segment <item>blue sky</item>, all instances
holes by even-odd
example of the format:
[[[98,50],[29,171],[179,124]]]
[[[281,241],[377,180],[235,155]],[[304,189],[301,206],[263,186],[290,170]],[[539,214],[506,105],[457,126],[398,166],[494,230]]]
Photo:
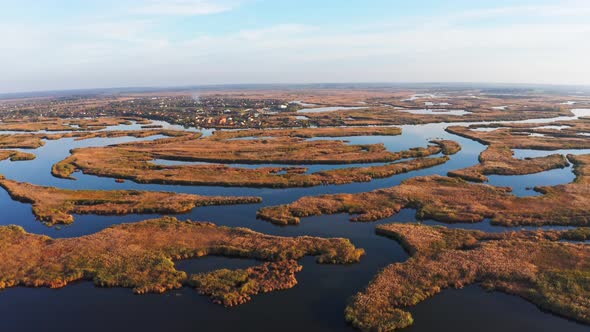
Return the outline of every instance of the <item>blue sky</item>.
[[[0,0],[0,92],[132,86],[165,86],[234,83],[388,82],[496,82],[519,83],[590,84],[590,0],[564,0],[560,1],[496,0],[491,1],[377,0],[112,0]]]

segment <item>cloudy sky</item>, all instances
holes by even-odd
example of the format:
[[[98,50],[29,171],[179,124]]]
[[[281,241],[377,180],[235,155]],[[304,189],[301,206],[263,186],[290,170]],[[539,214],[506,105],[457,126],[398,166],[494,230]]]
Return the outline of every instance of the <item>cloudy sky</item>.
[[[481,0],[212,0],[0,0],[0,92],[135,86],[168,86],[235,83],[386,82],[485,82],[579,84],[590,85],[590,0]]]

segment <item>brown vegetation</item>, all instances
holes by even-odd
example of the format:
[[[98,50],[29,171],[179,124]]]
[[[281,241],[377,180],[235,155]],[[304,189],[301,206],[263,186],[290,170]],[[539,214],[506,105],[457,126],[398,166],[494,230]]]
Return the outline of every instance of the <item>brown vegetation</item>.
[[[50,118],[31,118],[4,120],[0,124],[0,131],[22,131],[26,132],[45,131],[68,131],[91,130],[99,130],[104,129],[108,126],[114,126],[124,124],[132,124],[129,120],[121,118],[114,118],[100,117],[102,118],[82,119],[72,119]]]
[[[127,137],[144,138],[159,135],[173,137],[189,136],[195,138],[199,138],[202,134],[182,131],[160,129],[162,130],[113,130],[105,131],[83,132],[74,132],[62,134],[54,134],[44,135],[43,138],[51,140],[66,138],[76,138],[76,140],[81,140],[97,138],[108,138]]]
[[[45,145],[44,140],[57,140],[65,138],[76,138],[76,140],[81,140],[95,138],[107,138],[128,137],[144,138],[159,135],[174,137],[189,136],[195,138],[199,138],[202,134],[181,131],[169,130],[136,130],[118,131],[76,131],[65,133],[42,133],[6,134],[0,134],[0,149],[12,149],[16,148],[29,149],[36,149]]]
[[[501,128],[491,131],[476,131],[472,130],[468,127],[458,126],[453,126],[446,128],[448,132],[477,141],[483,144],[505,146],[512,149],[558,150],[559,149],[585,149],[590,148],[590,138],[578,135],[559,135],[555,132],[553,135],[539,136],[531,136],[531,134],[540,133],[540,131],[529,129],[524,130],[522,129]],[[540,126],[538,124],[533,126]]]
[[[0,161],[8,159],[10,159],[10,161],[24,161],[33,160],[37,157],[33,154],[19,151],[11,150],[0,150]]]
[[[468,129],[486,128],[491,130],[494,134],[483,138],[487,139],[494,140],[506,135],[496,135],[496,133],[508,133],[508,136],[529,136],[533,139],[543,136],[557,138],[565,138],[566,143],[570,139],[576,139],[585,138],[579,133],[590,133],[590,118],[586,118],[582,117],[575,120],[559,121],[548,123],[501,123],[479,124],[470,125]],[[559,140],[552,139],[557,143]]]
[[[195,287],[200,293],[210,296],[214,302],[229,307],[239,305],[250,301],[252,296],[263,293],[292,288],[298,283],[294,273],[300,272],[303,267],[294,260],[285,260],[283,261],[266,263],[245,269],[232,270],[224,269],[211,272],[191,275],[188,281],[188,284]]]
[[[464,169],[451,171],[447,175],[454,177],[459,177],[469,181],[480,182],[488,181],[486,175],[490,175],[494,174],[501,175],[521,175],[537,173],[553,169],[562,168],[569,166],[567,159],[563,155],[555,154],[543,157],[520,159],[513,158],[513,152],[509,147],[497,144],[492,144],[480,154],[479,158],[480,164]]]
[[[401,106],[389,105],[382,105],[360,110],[346,110],[330,112],[316,113],[306,113],[309,122],[321,126],[357,126],[390,125],[421,124],[432,123],[465,122],[494,121],[502,120],[507,121],[515,121],[536,118],[550,118],[554,117],[572,115],[570,111],[564,107],[556,107],[550,104],[546,104],[543,108],[538,109],[524,108],[516,108],[508,110],[483,109],[478,106],[469,105],[469,101],[456,101],[451,109],[458,110],[465,110],[471,112],[460,116],[448,114],[442,112],[434,112],[431,114],[413,114],[407,110],[420,109],[428,108],[423,105],[419,106],[402,107],[405,109],[394,108]],[[466,104],[466,107],[462,107],[461,104]]]
[[[365,290],[355,295],[346,309],[346,320],[359,329],[366,331],[392,331],[413,324],[412,316],[405,309],[439,293],[442,289],[451,287],[460,288],[468,284],[479,283],[491,290],[497,290],[520,296],[534,303],[543,309],[590,325],[590,247],[586,245],[558,242],[551,240],[541,232],[519,232],[499,234],[424,226],[417,224],[389,224],[377,226],[378,234],[390,237],[400,242],[412,256],[407,262],[393,264],[387,267],[376,276]],[[564,233],[553,232],[551,237],[562,238]]]
[[[445,155],[453,155],[457,153],[461,150],[461,145],[455,141],[449,140],[433,140],[429,142],[439,145],[442,149],[443,150],[441,152]]]
[[[29,149],[36,149],[44,145],[43,140],[38,135],[22,134],[17,134],[13,135],[0,135],[0,148],[5,149],[12,149],[16,148]]]
[[[569,184],[550,187],[540,187],[534,188],[545,195],[534,197],[517,197],[511,194],[509,188],[469,183],[461,179],[438,176],[417,177],[404,181],[398,186],[365,193],[326,195],[314,197],[304,197],[290,204],[263,208],[258,213],[258,217],[279,224],[298,224],[301,217],[317,215],[343,213],[356,214],[352,221],[372,221],[392,216],[403,208],[417,208],[417,217],[421,219],[430,218],[445,222],[478,222],[491,217],[492,223],[506,225],[544,225],[548,224],[571,225],[590,225],[590,169],[590,155],[574,156],[569,154],[568,158],[574,165],[574,170],[577,176],[575,181]]]
[[[131,180],[141,183],[156,183],[194,185],[245,186],[256,187],[306,187],[327,184],[339,184],[370,181],[375,178],[382,178],[401,173],[442,164],[447,161],[447,157],[421,159],[441,152],[452,153],[461,148],[457,143],[450,141],[434,141],[426,148],[417,148],[399,152],[389,152],[381,145],[354,146],[345,144],[339,141],[322,141],[308,142],[293,138],[261,139],[238,141],[210,139],[196,139],[186,136],[177,138],[104,147],[75,149],[70,157],[54,165],[52,171],[54,176],[71,179],[74,172],[80,170],[87,174]],[[335,163],[368,162],[375,158],[389,160],[396,160],[408,158],[422,158],[378,166],[357,167],[329,170],[304,175],[307,170],[301,167],[263,167],[254,169],[232,167],[215,164],[174,166],[156,165],[151,161],[158,158],[181,160],[191,159],[209,160],[229,162],[231,158],[252,163],[274,162],[285,163]],[[274,140],[285,140],[280,144]],[[273,160],[280,157],[285,159]]]
[[[369,136],[395,136],[403,134],[401,128],[395,127],[325,127],[323,128],[309,128],[287,129],[252,130],[218,131],[213,132],[213,139],[227,139],[247,137],[293,137],[302,138],[325,137]]]
[[[73,214],[89,214],[114,215],[160,213],[173,214],[186,213],[198,206],[200,206],[259,203],[262,199],[258,197],[204,196],[176,193],[127,190],[108,191],[96,190],[70,190],[39,186],[27,183],[12,181],[0,177],[0,186],[7,190],[13,199],[33,205],[33,212],[38,219],[50,225],[57,224],[69,224],[74,222]]]
[[[342,164],[380,162],[388,162],[398,160],[400,156],[386,150],[382,144],[350,145],[338,140],[326,140],[310,141],[298,138],[286,137],[280,137],[269,139],[235,140],[195,139],[186,139],[182,137],[180,139],[163,141],[159,140],[154,142],[142,142],[123,144],[116,147],[131,152],[148,154],[155,159],[160,159],[194,161],[228,163],[263,164],[267,163],[288,164]]]
[[[188,284],[186,272],[177,271],[172,260],[195,258],[210,255],[219,255],[235,257],[246,257],[270,261],[281,261],[301,258],[308,255],[317,256],[318,263],[343,264],[358,262],[363,253],[363,249],[357,249],[348,240],[339,238],[328,239],[312,237],[298,237],[294,238],[265,235],[243,228],[220,227],[209,223],[193,222],[183,222],[170,217],[114,226],[94,234],[77,238],[53,239],[46,236],[27,233],[19,226],[0,226],[0,289],[19,286],[60,288],[76,280],[91,280],[97,285],[107,287],[130,287],[137,293],[155,292],[159,293]],[[276,274],[270,273],[260,278],[273,278]],[[287,263],[284,268],[292,269]]]

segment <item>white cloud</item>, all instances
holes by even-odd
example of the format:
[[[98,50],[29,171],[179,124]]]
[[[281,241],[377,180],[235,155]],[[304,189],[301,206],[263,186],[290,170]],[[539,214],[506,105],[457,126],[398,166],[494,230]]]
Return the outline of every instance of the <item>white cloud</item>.
[[[236,7],[238,3],[234,1],[218,0],[150,0],[141,2],[136,9],[137,12],[145,14],[190,16],[215,14],[229,11]]]
[[[277,25],[258,29],[242,30],[238,32],[238,37],[248,40],[259,40],[263,39],[274,38],[272,37],[283,39],[287,37],[290,37],[315,30],[313,26],[298,24],[281,24]]]
[[[120,19],[112,17],[97,17],[80,22],[70,22],[53,26],[28,26],[24,24],[0,22],[0,38],[11,49],[0,53],[0,70],[3,74],[0,90],[25,90],[47,88],[141,85],[180,85],[212,83],[352,81],[482,81],[589,84],[590,69],[588,65],[590,22],[581,13],[590,13],[590,3],[582,1],[575,7],[549,5],[487,9],[427,17],[408,17],[395,23],[311,25],[292,23],[269,25],[256,29],[204,34],[189,40],[179,40],[166,33],[159,16],[128,14]],[[169,15],[199,15],[227,10],[237,3],[213,1],[155,1],[135,0],[139,9],[163,11]],[[62,86],[40,87],[48,82],[35,80],[40,76],[50,78]]]

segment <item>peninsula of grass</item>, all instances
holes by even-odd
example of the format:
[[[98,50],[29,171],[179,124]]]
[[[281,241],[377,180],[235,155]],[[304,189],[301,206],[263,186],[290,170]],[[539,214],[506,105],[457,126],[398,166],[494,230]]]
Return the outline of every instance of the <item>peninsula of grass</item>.
[[[469,181],[480,182],[484,182],[488,180],[486,175],[521,175],[532,174],[555,169],[568,167],[569,164],[565,156],[558,154],[553,154],[548,156],[535,158],[517,159],[513,157],[513,152],[509,147],[497,144],[492,144],[480,154],[479,159],[480,163],[471,167],[459,170],[449,171],[448,176],[459,177]]]
[[[158,158],[182,160],[191,146],[197,146],[201,142],[210,142],[210,140],[200,140],[184,137],[95,148],[85,148],[72,150],[72,155],[52,167],[52,174],[57,177],[73,179],[73,173],[79,170],[86,174],[121,179],[126,179],[141,183],[226,186],[267,187],[275,188],[296,187],[306,187],[331,184],[343,184],[355,182],[366,182],[376,178],[383,178],[410,171],[439,165],[449,160],[446,156],[430,158],[423,158],[441,153],[452,153],[461,148],[457,143],[445,140],[433,141],[433,145],[397,152],[384,151],[377,153],[393,160],[417,158],[378,166],[355,167],[329,170],[307,174],[307,169],[302,167],[271,167],[249,168],[231,167],[219,164],[204,164],[173,166],[153,164],[153,160]],[[337,156],[325,146],[324,155],[315,160],[313,156],[323,154],[311,148],[307,153],[310,157],[299,162],[313,163],[326,163],[326,156],[331,155],[344,163],[352,162],[365,153],[371,155],[370,151],[354,153],[350,160],[345,155]],[[213,144],[219,147],[219,155],[227,155],[234,142],[247,142],[223,140]],[[266,150],[255,148],[259,155],[252,153],[249,161],[257,163],[268,162],[264,155]],[[307,142],[296,140],[294,144],[318,143],[321,147],[325,144],[338,146],[342,148],[352,147],[339,142],[329,141]],[[299,158],[304,158],[305,150],[301,147],[293,147],[293,153]],[[281,153],[288,157],[292,155],[290,148],[282,148],[276,153]],[[263,139],[255,144],[264,146]],[[378,149],[384,149],[382,145],[377,145]],[[227,142],[227,149],[221,146]],[[163,157],[160,153],[167,153]],[[201,143],[205,145],[212,143]]]
[[[6,134],[0,134],[0,149],[36,149],[40,147],[44,146],[45,143],[39,135],[29,134],[12,134],[14,135]]]
[[[517,130],[510,128],[501,128],[491,131],[474,131],[473,127],[455,126],[445,128],[447,132],[479,142],[486,145],[493,145],[504,146],[513,149],[555,150],[564,149],[590,149],[590,139],[587,137],[576,134],[577,135],[545,135],[532,129],[521,129]],[[530,135],[532,134],[541,134],[539,135]]]
[[[121,118],[102,117],[98,118],[71,119],[53,118],[42,118],[28,118],[4,120],[5,121],[0,122],[0,131],[19,131],[26,132],[49,131],[72,131],[95,130],[101,130],[107,128],[108,126],[127,125],[132,124],[129,120]]]
[[[452,140],[433,140],[429,142],[432,143],[439,145],[442,149],[443,150],[441,152],[445,155],[453,155],[457,153],[462,149],[461,145],[457,142]]]
[[[487,233],[413,224],[387,224],[376,227],[378,234],[397,240],[412,256],[407,262],[389,265],[375,276],[366,289],[355,295],[345,310],[346,320],[358,329],[365,331],[391,331],[407,327],[413,323],[412,316],[407,309],[435,295],[445,288],[460,288],[472,284],[479,284],[489,290],[496,290],[520,296],[545,310],[590,325],[590,245],[556,242],[561,238],[566,237],[566,233],[552,232],[551,236],[545,236],[542,231],[536,232]]]
[[[0,161],[9,159],[11,161],[28,161],[33,160],[37,157],[34,154],[30,153],[12,150],[0,150]]]
[[[156,192],[129,190],[104,191],[100,190],[70,190],[39,186],[28,183],[18,182],[5,179],[0,176],[0,186],[4,188],[14,200],[32,204],[32,210],[37,219],[49,225],[60,224],[70,224],[74,222],[73,214],[119,215],[136,214],[179,214],[189,212],[196,207],[203,206],[260,203],[261,197],[241,196],[237,197],[227,196],[205,196],[166,192]]]
[[[469,126],[468,130],[487,128],[486,132],[493,134],[484,134],[483,138],[487,140],[496,140],[500,139],[509,140],[513,137],[519,137],[519,139],[527,137],[531,140],[543,140],[547,138],[556,144],[566,144],[570,141],[577,142],[573,144],[579,144],[580,139],[585,139],[581,134],[590,132],[590,118],[586,118],[582,117],[574,120],[557,121],[549,123],[504,123],[474,124]],[[465,132],[469,135],[475,135],[468,132],[464,129],[460,130],[461,132]],[[480,136],[476,130],[475,136]],[[454,126],[451,130],[457,130]]]
[[[412,110],[425,110],[424,104],[410,105],[396,101],[397,105],[387,102],[382,103],[362,109],[344,110],[316,113],[306,113],[307,122],[321,127],[334,126],[379,126],[408,125],[434,123],[472,122],[495,121],[516,121],[530,119],[552,118],[562,116],[569,116],[573,115],[567,107],[556,107],[552,102],[537,102],[530,100],[515,101],[515,105],[505,110],[491,109],[494,105],[482,100],[454,99],[452,109],[444,107],[438,107],[430,114],[413,114]],[[444,113],[449,110],[463,110],[468,112],[460,116]],[[270,122],[273,118],[281,118],[280,114],[266,120],[272,124],[279,125],[278,121]]]
[[[536,191],[544,194],[540,196],[528,197],[518,197],[512,194],[510,188],[470,183],[458,178],[445,177],[436,175],[409,179],[394,187],[364,193],[325,195],[313,197],[304,197],[290,204],[262,208],[258,212],[258,217],[280,225],[298,224],[302,217],[330,214],[347,213],[355,215],[352,221],[373,221],[389,217],[397,213],[403,208],[412,208],[417,210],[417,219],[433,219],[444,222],[455,223],[475,223],[490,217],[492,223],[506,226],[527,225],[576,225],[581,226],[590,225],[590,155],[568,155],[568,159],[574,164],[575,180],[568,184],[549,187],[535,187]]]
[[[127,151],[149,154],[152,158],[157,159],[207,162],[222,163],[265,164],[271,163],[276,164],[341,164],[387,162],[395,161],[400,158],[396,153],[390,152],[381,144],[350,145],[338,140],[325,140],[309,141],[304,139],[288,137],[267,138],[247,140],[219,140],[213,139],[187,140],[182,138],[176,140],[130,143],[117,146]]]
[[[269,262],[256,266],[245,269],[231,270],[227,269],[223,269],[207,273],[195,274],[191,275],[188,280],[188,285],[195,287],[202,294],[210,296],[214,302],[229,307],[239,305],[248,302],[254,295],[292,288],[297,284],[296,273],[301,271],[303,267],[294,260],[285,260],[277,262]]]
[[[402,134],[402,129],[398,127],[323,127],[319,128],[308,128],[286,129],[252,130],[214,131],[212,139],[231,139],[249,137],[292,137],[303,138],[326,137],[338,137],[361,136],[396,136]]]
[[[229,228],[201,222],[182,222],[170,217],[134,223],[116,225],[94,234],[75,238],[52,239],[46,236],[27,233],[19,226],[0,226],[0,289],[20,286],[61,288],[72,282],[83,280],[93,281],[95,285],[105,287],[121,287],[132,288],[135,293],[140,294],[151,292],[160,293],[187,285],[202,287],[204,293],[219,294],[220,290],[212,283],[198,277],[190,277],[184,272],[176,269],[173,261],[211,255],[248,258],[274,262],[297,260],[305,256],[317,256],[317,263],[338,264],[357,263],[365,251],[356,248],[350,241],[340,238],[327,239],[307,236],[294,238],[266,235],[243,228]],[[256,280],[260,291],[275,289],[288,288],[292,283],[291,278],[274,279],[278,275],[291,275],[295,268],[291,263],[273,265],[272,269],[282,270],[278,273],[259,271],[248,273],[248,280]],[[243,294],[253,295],[252,290],[237,290]],[[238,280],[232,284],[236,287],[244,286]],[[223,277],[215,276],[219,280]]]
[[[53,134],[47,134],[42,137],[46,139],[53,140],[68,138],[75,138],[75,140],[81,140],[97,138],[111,138],[126,137],[145,138],[158,135],[172,137],[176,137],[189,136],[196,139],[200,137],[201,133],[195,133],[184,131],[161,129],[153,129],[149,130],[110,130],[100,131],[78,132],[59,133]]]

